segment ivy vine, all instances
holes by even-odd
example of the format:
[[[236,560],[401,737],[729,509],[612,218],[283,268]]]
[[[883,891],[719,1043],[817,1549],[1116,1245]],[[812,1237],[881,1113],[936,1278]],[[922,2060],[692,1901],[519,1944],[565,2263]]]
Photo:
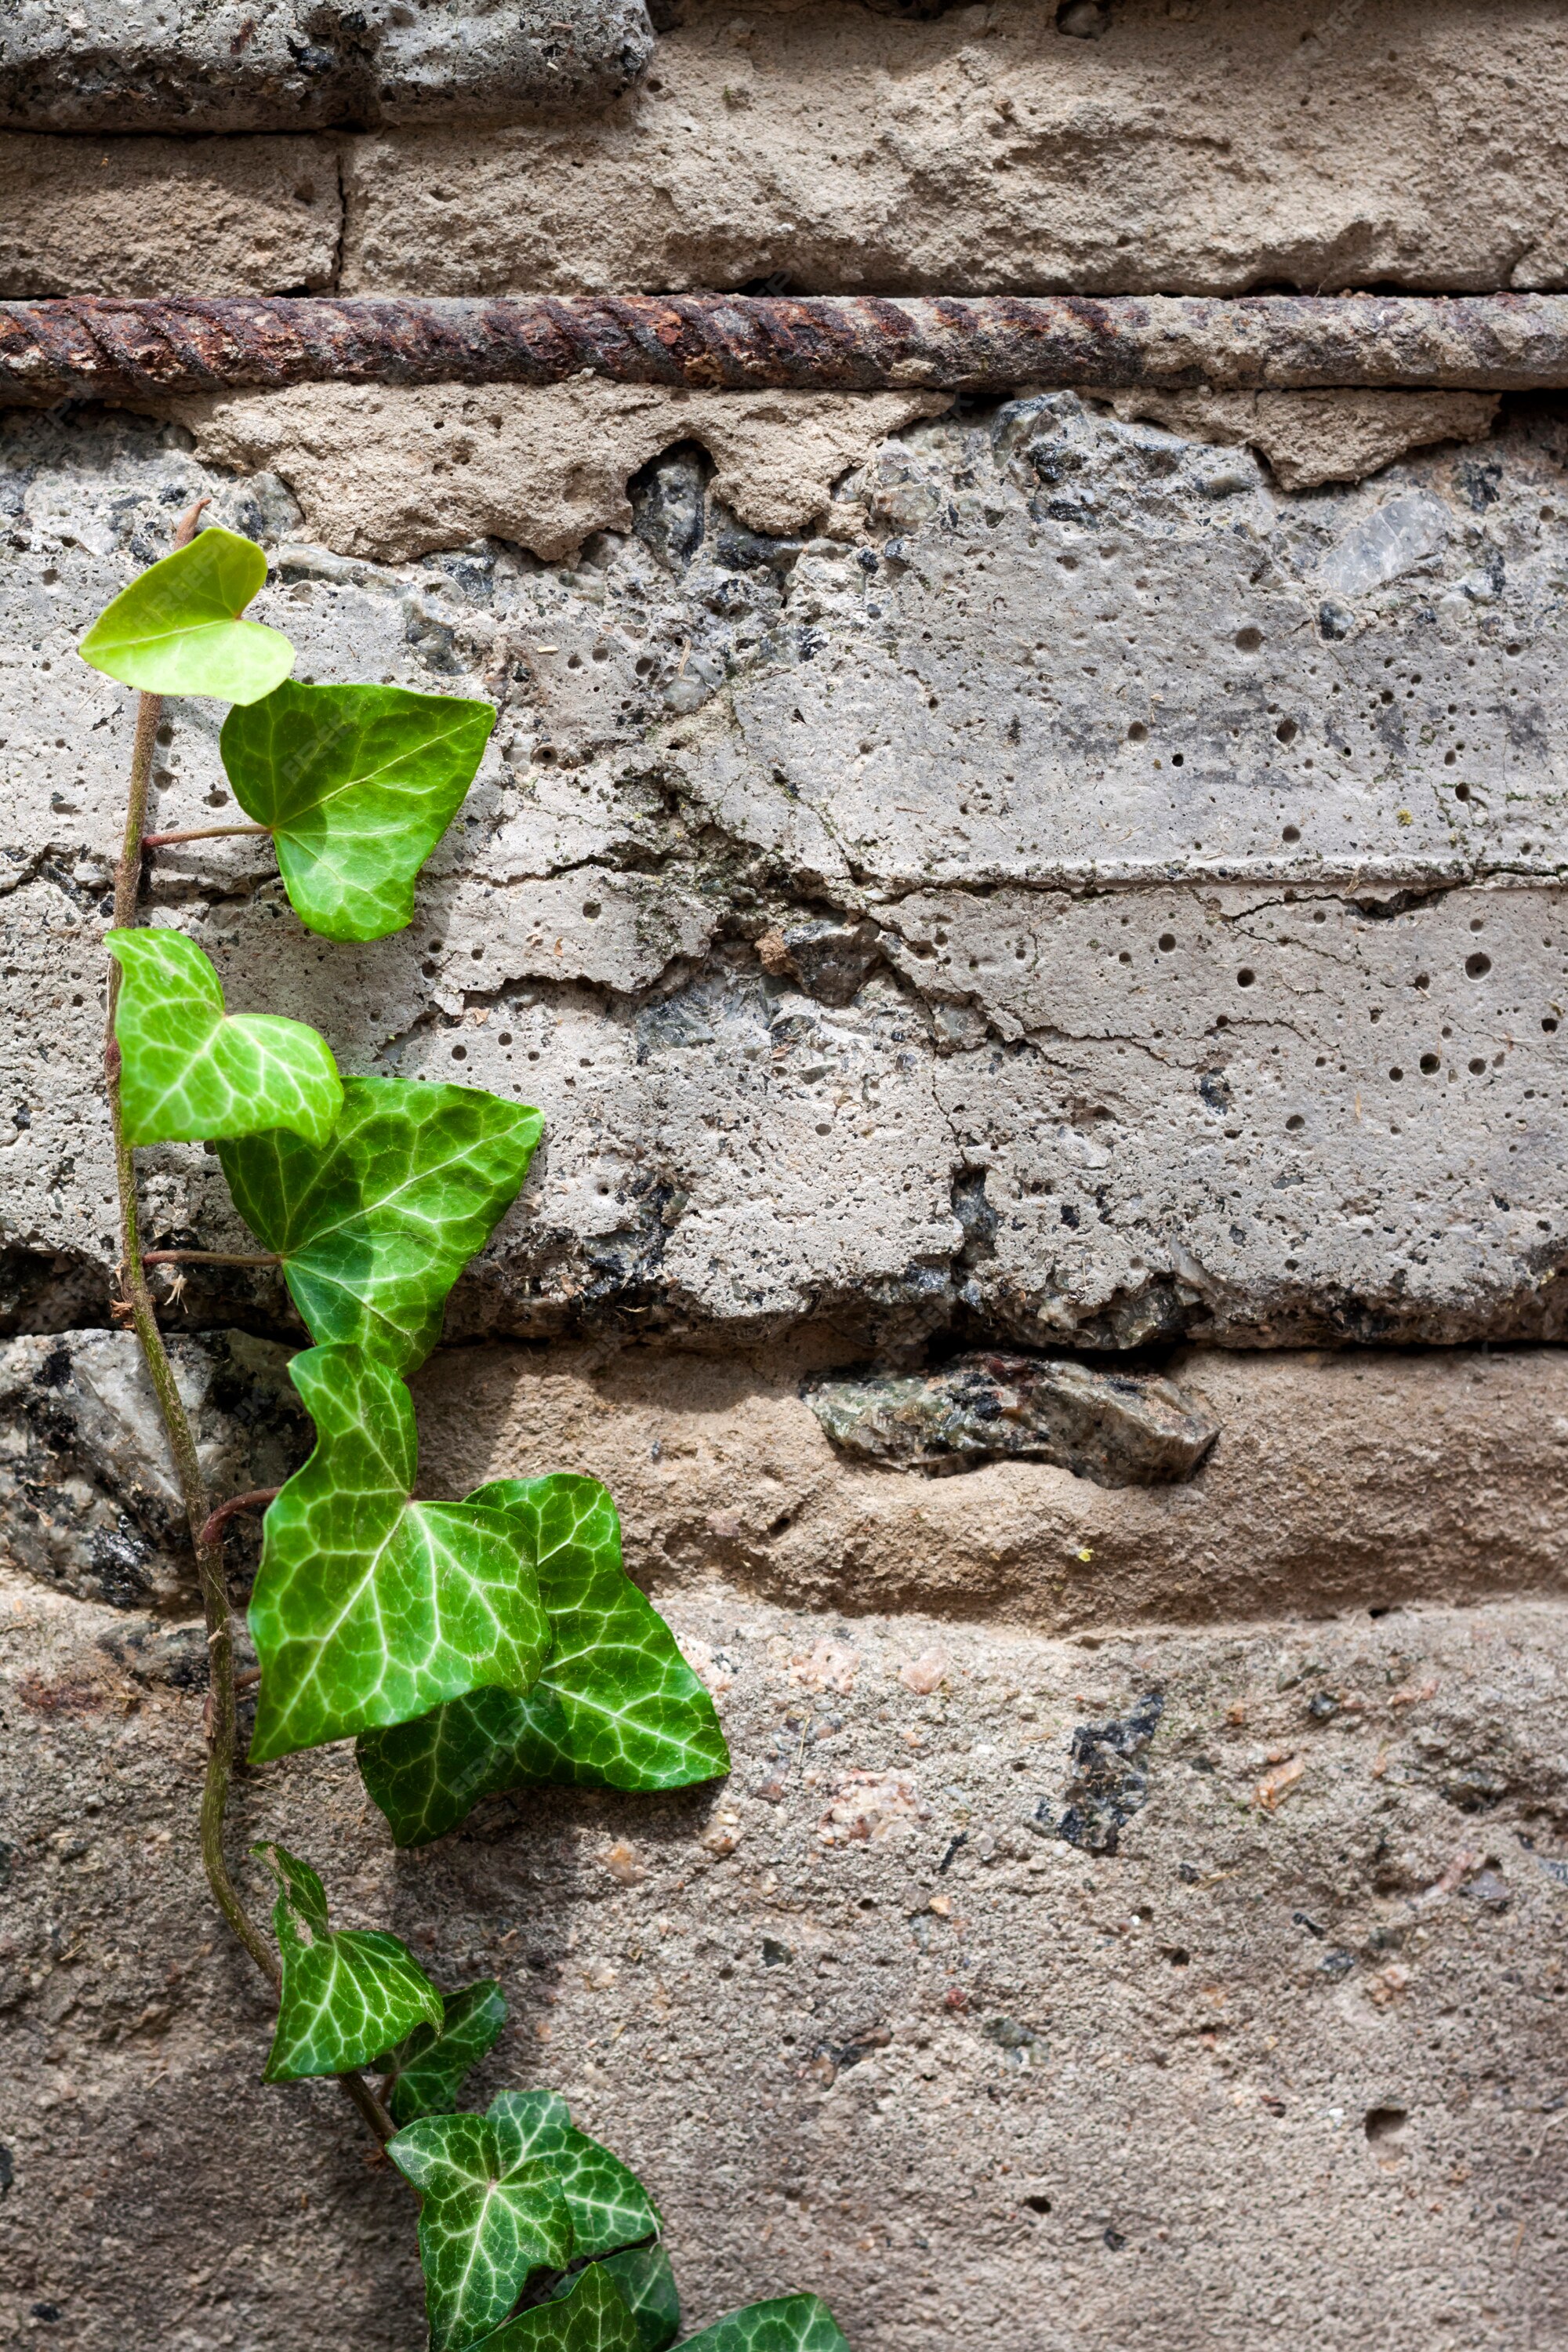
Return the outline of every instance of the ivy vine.
[[[180,1481],[205,1611],[211,1683],[201,1832],[204,1864],[218,1908],[279,1996],[267,2083],[335,2076],[416,2197],[431,2352],[664,2352],[680,2337],[679,2304],[655,2203],[627,2167],[574,2126],[563,2101],[548,2090],[501,2091],[484,2114],[458,2109],[463,2082],[500,2035],[506,2001],[493,1979],[442,1991],[393,1936],[333,1923],[325,1887],[310,1862],[266,1841],[251,1850],[277,1881],[270,1941],[246,1907],[226,1860],[225,1817],[236,1744],[234,1638],[223,1529],[235,1512],[265,1507],[262,1554],[247,1612],[260,1672],[250,1759],[259,1762],[352,1738],[365,1788],[403,1847],[443,1835],[488,1794],[548,1782],[663,1790],[723,1776],[731,1761],[712,1703],[657,1612],[624,1571],[616,1506],[602,1484],[570,1472],[493,1482],[458,1502],[415,1501],[416,1436],[407,1377],[437,1342],[447,1293],[521,1190],[543,1125],[536,1110],[461,1086],[341,1075],[326,1041],[303,1023],[227,1004],[208,958],[179,930],[139,922],[145,856],[162,844],[231,833],[271,835],[285,891],[302,925],[332,940],[374,940],[409,923],[418,876],[471,784],[495,719],[488,703],[380,685],[298,686],[289,638],[244,616],[268,573],[259,546],[200,520],[202,499],[180,520],[174,550],[114,598],[80,641],[83,659],[139,693],[126,825],[115,884],[104,1063],[121,1207],[122,1310],[140,1341]],[[317,1433],[310,1460],[275,1494],[210,1499],[161,1333],[146,1267],[226,1252],[142,1250],[133,1151],[170,1141],[214,1143],[237,1213],[282,1276],[312,1342],[289,1368]],[[168,695],[226,700],[219,753],[247,824],[148,834],[145,823],[153,748]],[[833,2316],[816,2296],[754,2304],[686,2341],[691,2352],[847,2352]]]

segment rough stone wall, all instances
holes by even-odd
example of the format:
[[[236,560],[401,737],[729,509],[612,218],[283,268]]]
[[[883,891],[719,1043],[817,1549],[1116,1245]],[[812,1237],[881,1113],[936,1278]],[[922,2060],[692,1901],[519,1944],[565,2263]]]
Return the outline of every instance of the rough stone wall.
[[[338,1750],[243,1780],[236,1827],[331,1856],[340,1906],[410,1937],[440,1980],[499,1972],[513,2008],[493,2080],[550,2082],[648,2174],[667,2210],[691,2323],[789,2284],[827,2294],[860,2352],[922,2347],[1543,2347],[1563,2336],[1564,1483],[1568,1476],[1564,820],[1568,415],[1560,400],[1423,394],[941,396],[670,394],[581,383],[551,391],[305,389],[123,412],[0,415],[0,745],[13,819],[0,845],[0,1685],[9,1790],[0,1856],[0,1990],[13,2094],[0,2134],[0,2340],[405,2352],[421,2339],[406,2218],[327,2096],[256,2089],[261,2007],[208,1916],[193,1849],[202,1656],[194,1591],[128,1340],[110,1329],[113,1188],[96,1080],[105,904],[130,742],[130,698],[75,661],[73,641],[197,492],[274,559],[259,612],[300,645],[299,673],[489,695],[501,715],[479,782],[400,936],[355,951],[306,939],[247,843],[159,852],[149,911],[200,939],[240,1008],[279,1003],[324,1028],[345,1068],[457,1077],[542,1105],[549,1140],[417,1385],[427,1492],[561,1465],[606,1476],[626,1517],[629,1557],[719,1696],[737,1765],[726,1787],[649,1804],[568,1794],[495,1805],[427,1853],[395,1857]],[[1564,18],[1556,5],[1246,8],[1179,0],[882,14],[851,5],[635,11],[367,10],[360,31],[289,6],[229,11],[169,5],[139,47],[93,8],[22,7],[0,37],[0,283],[9,293],[731,287],[891,290],[1557,288]],[[867,1459],[821,1398],[893,1372],[937,1396],[1013,1351],[1066,1361],[1104,1408],[1102,1477],[1043,1459]],[[169,1314],[216,1483],[268,1483],[305,1442],[279,1384],[298,1326],[272,1280],[212,1271]],[[219,1249],[240,1238],[209,1159],[143,1155],[149,1238]],[[153,778],[161,827],[222,821],[217,717],[181,708]],[[1129,1439],[1157,1376],[1213,1442],[1158,1485]],[[1136,1761],[1121,1778],[1074,1767],[1074,1733],[1119,1723]]]

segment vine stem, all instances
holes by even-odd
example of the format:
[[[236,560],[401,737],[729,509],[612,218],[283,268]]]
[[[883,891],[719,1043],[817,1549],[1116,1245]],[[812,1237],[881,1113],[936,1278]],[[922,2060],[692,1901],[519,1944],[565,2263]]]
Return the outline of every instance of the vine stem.
[[[142,836],[142,847],[148,849],[213,838],[258,835],[270,833],[271,827],[257,823],[241,824],[174,830],[147,834]]]
[[[111,959],[108,982],[104,1065],[120,1211],[122,1282],[129,1313],[168,1439],[190,1532],[206,1622],[209,1671],[206,1766],[200,1814],[200,1843],[204,1867],[215,1901],[231,1930],[276,1991],[281,1984],[279,1958],[247,1910],[229,1873],[224,1848],[224,1822],[233,1769],[236,1726],[234,1635],[220,1535],[208,1536],[209,1508],[194,1433],[156,1318],[141,1247],[133,1150],[126,1137],[121,1099],[121,1059],[114,1028],[121,977],[118,962]],[[113,892],[113,927],[130,929],[137,925],[147,838],[145,822],[153,763],[162,715],[162,697],[142,692],[138,701],[125,825]],[[356,2073],[337,2077],[350,2100],[382,2145],[395,2136],[396,2127],[374,2091]],[[180,517],[173,538],[175,550],[189,544],[208,499],[201,497]]]
[[[283,1262],[278,1254],[243,1254],[189,1249],[150,1250],[142,1254],[142,1265],[195,1264],[236,1265],[256,1269],[274,1268]]]
[[[265,1509],[281,1490],[274,1487],[269,1489],[251,1490],[228,1499],[213,1509],[205,1522],[202,1530],[202,1540],[207,1543],[217,1543],[228,1519],[235,1515]]]

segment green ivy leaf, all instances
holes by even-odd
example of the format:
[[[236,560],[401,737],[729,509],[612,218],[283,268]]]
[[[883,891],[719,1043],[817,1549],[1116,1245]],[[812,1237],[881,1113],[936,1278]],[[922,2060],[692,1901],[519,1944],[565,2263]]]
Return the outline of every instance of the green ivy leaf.
[[[498,1981],[486,1979],[443,1998],[443,2016],[438,2027],[423,2023],[394,2051],[377,2060],[376,2068],[384,2077],[382,2100],[396,2123],[405,2126],[426,2115],[452,2112],[464,2077],[492,2047],[505,2021],[507,2004]]]
[[[362,1738],[357,1754],[365,1786],[402,1846],[423,1843],[454,1827],[482,1796],[543,1781],[648,1790],[689,1785],[729,1771],[729,1752],[710,1696],[683,1660],[668,1627],[622,1569],[619,1521],[609,1493],[597,1480],[572,1474],[554,1474],[528,1481],[501,1481],[479,1489],[468,1501],[503,1513],[535,1567],[552,1632],[552,1650],[539,1682],[526,1698],[479,1689],[422,1719]]]
[[[284,680],[264,699],[231,712],[223,728],[219,749],[237,801],[249,816],[272,829],[287,895],[303,923],[320,934],[341,940],[371,940],[405,928],[413,916],[416,878],[468,790],[494,723],[496,711],[486,702],[375,685],[310,686]]]
[[[610,2273],[616,2266],[608,2262],[593,2263],[564,2284],[558,2297],[521,2313],[483,2341],[481,2352],[647,2352],[647,2341]]]
[[[419,2236],[432,2352],[460,2352],[506,2316],[532,2269],[563,2267],[571,2258],[573,2225],[557,2168],[533,2149],[529,2116],[513,2112],[517,2095],[502,2094],[484,2116],[469,2114],[430,2116],[410,2124],[387,2145],[391,2158],[422,2194]]]
[[[439,2024],[441,1998],[400,1941],[378,1931],[331,1930],[324,1889],[315,1871],[278,1844],[263,1843],[250,1848],[271,1869],[280,1890],[272,1914],[283,1972],[275,2038],[263,2078],[268,2084],[342,2073],[363,2067],[421,2021]]]
[[[268,561],[258,545],[218,527],[211,527],[143,572],[115,598],[91,625],[77,648],[84,661],[100,671],[142,691],[163,695],[215,697],[238,704],[251,704],[276,688],[292,669],[296,651],[280,631],[238,617],[265,583]]]
[[[290,1377],[317,1426],[318,1443],[305,1466],[288,1481],[265,1515],[263,1557],[249,1608],[249,1623],[263,1672],[250,1757],[258,1762],[422,1714],[434,1704],[487,1684],[521,1694],[536,1680],[551,1639],[533,1570],[506,1515],[479,1506],[411,1502],[416,1459],[415,1416],[407,1390],[393,1371],[359,1349],[333,1345],[303,1351],[289,1363]]]
[[[481,1248],[523,1181],[543,1123],[538,1111],[478,1090],[444,1084],[352,1076],[345,1082],[342,1112],[329,1139],[309,1145],[278,1132],[226,1146],[220,1156],[235,1204],[258,1239],[281,1257],[290,1295],[317,1342],[357,1344],[405,1372],[423,1359],[438,1339],[446,1297],[464,1265]]]
[[[226,1015],[221,987],[209,961],[194,940],[167,929],[126,929],[109,931],[105,941],[123,973],[116,1008],[115,1034],[121,1055],[121,1095],[127,1138],[134,1145],[245,1136],[260,1129],[288,1128],[318,1145],[325,1142],[342,1105],[343,1088],[331,1051],[314,1029],[271,1014]]]
[[[492,2105],[492,2115],[502,2108],[526,2138],[529,2156],[550,2160],[561,2179],[573,2230],[571,2255],[574,2261],[597,2257],[658,2233],[660,2214],[636,2175],[618,2158],[573,2125],[565,2101],[552,2092],[501,2093]]]
[[[798,2294],[754,2304],[727,2315],[681,2346],[680,2352],[850,2352],[847,2343],[826,2305],[816,2295]]]
[[[667,2352],[679,2333],[679,2298],[670,2261],[662,2245],[629,2248],[608,2257],[597,2265],[613,2282],[635,2321],[641,2352]],[[563,2295],[568,2289],[564,2285],[557,2293]]]

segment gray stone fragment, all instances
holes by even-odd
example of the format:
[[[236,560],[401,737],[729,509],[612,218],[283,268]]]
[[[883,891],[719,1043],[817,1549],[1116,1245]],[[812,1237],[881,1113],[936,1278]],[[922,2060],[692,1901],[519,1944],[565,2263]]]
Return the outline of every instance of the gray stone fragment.
[[[181,1502],[153,1396],[132,1334],[93,1330],[18,1338],[0,1350],[0,1549],[10,1564],[80,1598],[131,1610],[189,1601],[195,1574]],[[285,1376],[289,1350],[274,1342],[228,1331],[201,1339],[173,1337],[168,1344],[180,1391],[194,1423],[204,1475],[213,1499],[280,1483],[309,1452],[311,1427]],[[236,1523],[228,1551],[236,1566],[255,1551],[254,1524]]]
[[[1055,1828],[1058,1837],[1085,1852],[1114,1856],[1119,1851],[1121,1828],[1147,1802],[1150,1775],[1142,1760],[1164,1712],[1164,1696],[1157,1691],[1145,1696],[1123,1717],[1100,1725],[1081,1724],[1073,1731],[1070,1752],[1072,1769],[1068,1804]],[[1043,1827],[1050,1822],[1049,1804],[1042,1803],[1034,1819]]]
[[[653,49],[653,32],[641,0],[362,0],[352,7],[329,0],[177,0],[142,10],[120,0],[20,0],[0,20],[0,128],[82,132],[293,131],[440,123],[607,104],[640,79]]]
[[[808,1401],[833,1443],[852,1457],[926,1469],[956,1469],[973,1462],[1005,1457],[1046,1460],[1107,1486],[1174,1483],[1192,1476],[1219,1433],[1219,1423],[1202,1405],[1160,1376],[1100,1370],[1071,1360],[987,1352],[963,1357],[926,1374],[876,1373],[858,1380],[827,1380],[809,1391]]]
[[[1342,595],[1361,595],[1397,579],[1446,545],[1452,518],[1438,499],[1418,493],[1394,496],[1353,525],[1333,546],[1320,567],[1319,577],[1325,588]]]
[[[806,994],[817,1002],[834,1007],[845,1007],[856,999],[868,974],[882,957],[877,927],[868,921],[848,922],[817,919],[764,932],[757,944],[759,961],[770,974],[796,979]]]

